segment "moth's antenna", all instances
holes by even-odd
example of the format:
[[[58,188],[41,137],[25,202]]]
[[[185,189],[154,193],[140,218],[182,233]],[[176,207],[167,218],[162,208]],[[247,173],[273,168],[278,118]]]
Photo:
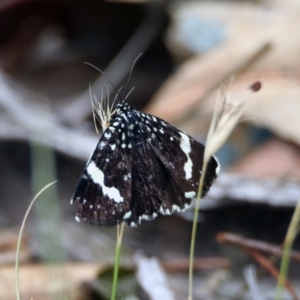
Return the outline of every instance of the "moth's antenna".
[[[124,98],[126,100],[135,88],[136,87],[133,87]]]
[[[86,64],[92,67],[98,71],[103,75],[104,75],[109,82],[115,90],[116,92],[117,90],[117,95],[119,98],[120,102],[122,102],[122,99],[119,92],[116,87],[112,82],[106,73],[100,69],[93,65],[87,62],[83,62]]]
[[[113,111],[113,107],[118,95],[120,95],[120,93],[123,88],[123,86],[121,86],[116,95],[114,98],[114,99],[111,105],[110,110]]]
[[[130,70],[129,76],[125,87],[124,98],[123,100],[124,102],[127,97],[127,95],[126,95],[129,83],[129,82],[131,78],[132,73],[135,66],[135,65],[139,59],[143,54],[144,53],[140,53],[134,61]]]
[[[96,122],[97,116],[95,112],[96,108],[94,104],[92,91],[91,88],[91,84],[89,84],[89,90],[91,102],[92,107],[93,119],[96,132],[99,133],[98,130]]]

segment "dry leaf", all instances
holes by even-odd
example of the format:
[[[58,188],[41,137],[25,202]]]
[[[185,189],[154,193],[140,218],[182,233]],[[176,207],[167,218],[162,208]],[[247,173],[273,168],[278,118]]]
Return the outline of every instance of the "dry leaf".
[[[235,174],[242,174],[246,176],[258,178],[287,178],[300,181],[300,155],[299,148],[295,147],[295,146],[279,140],[271,140],[259,148],[248,155],[241,161],[229,170]]]
[[[81,282],[95,278],[100,267],[95,264],[65,264],[56,266],[44,265],[28,265],[20,267],[20,290],[22,299],[29,299],[32,297],[39,300],[48,299],[52,296],[56,295],[60,292],[72,291],[71,295],[74,295],[76,288]],[[2,267],[0,273],[0,299],[13,300],[15,299],[15,273],[14,266],[10,266],[6,267]]]
[[[14,264],[16,256],[16,251],[19,232],[19,229],[11,228],[5,228],[0,231],[0,265]],[[19,261],[22,262],[29,260],[30,256],[30,252],[28,248],[28,240],[26,235],[24,235],[20,246]]]
[[[300,27],[300,12],[296,11],[292,14],[282,10],[267,11],[268,18],[262,14],[261,8],[257,5],[257,14],[253,13],[253,17],[248,19],[242,23],[241,30],[237,32],[229,38],[222,44],[209,53],[192,57],[179,67],[176,73],[171,77],[165,83],[155,96],[146,111],[172,122],[178,121],[184,114],[194,110],[199,101],[226,79],[232,75],[247,70],[256,74],[278,72],[282,74],[288,70],[292,76],[297,71],[300,66],[300,60],[298,59],[300,51],[300,37],[295,29]],[[231,4],[224,7],[225,11],[234,19],[236,15],[232,15],[233,7],[239,4]],[[272,46],[271,51],[260,53],[268,43]],[[254,60],[258,53],[262,54],[259,59]],[[210,9],[216,9],[217,5],[212,5]],[[245,88],[253,82],[248,82]],[[260,76],[254,80],[259,80]],[[210,6],[207,3],[205,7]],[[199,6],[201,9],[201,2]]]
[[[245,88],[252,82],[258,79],[262,81],[262,89],[257,93],[253,94],[247,104],[244,114],[243,120],[254,125],[266,128],[284,139],[292,141],[300,146],[300,120],[299,116],[300,108],[300,82],[297,74],[290,75],[279,72],[268,73],[256,72],[252,72],[239,77],[234,82],[230,88],[229,97],[234,99],[238,99],[241,97],[245,97]],[[206,101],[210,104],[210,109],[212,109],[212,99]]]

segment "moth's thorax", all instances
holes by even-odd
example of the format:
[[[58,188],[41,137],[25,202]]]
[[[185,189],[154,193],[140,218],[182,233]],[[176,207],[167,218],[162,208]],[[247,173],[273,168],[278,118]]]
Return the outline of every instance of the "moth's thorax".
[[[113,115],[112,113],[111,119],[113,119],[124,113],[129,112],[127,111],[131,111],[134,109],[126,103],[124,102],[117,104],[116,109],[115,108]]]
[[[133,143],[143,157],[144,156],[143,143],[141,132],[142,131],[141,126],[142,119],[141,118],[141,114],[132,108],[132,107],[125,103],[121,103],[117,105],[114,113],[111,117],[109,126],[106,131],[107,134],[116,130],[120,135],[121,138],[120,141],[124,149],[127,147],[131,148]]]

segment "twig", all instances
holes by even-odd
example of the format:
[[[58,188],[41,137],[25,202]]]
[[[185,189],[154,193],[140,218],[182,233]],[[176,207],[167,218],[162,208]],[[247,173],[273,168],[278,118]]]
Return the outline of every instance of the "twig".
[[[7,139],[18,139],[36,142],[45,145],[58,151],[77,158],[85,160],[89,157],[98,139],[96,135],[88,132],[81,133],[77,130],[73,130],[60,124],[60,120],[47,109],[42,108],[48,101],[23,89],[22,89],[0,71],[0,106],[2,115],[0,110],[0,137]],[[35,102],[31,99],[38,99],[38,102]],[[12,135],[8,136],[8,131]]]
[[[279,272],[275,265],[272,262],[257,251],[255,250],[250,250],[252,251],[248,251],[257,262],[262,266],[277,280],[279,276]],[[283,283],[286,289],[287,289],[294,299],[295,300],[299,300],[299,299],[293,286],[286,278],[285,281]]]
[[[220,269],[230,269],[231,267],[231,262],[229,259],[221,257],[204,257],[202,258],[196,258],[195,257],[193,266],[195,270]],[[185,259],[176,259],[178,260],[166,261],[160,261],[161,264],[164,269],[168,272],[173,272],[184,271],[188,270],[189,266],[189,261]]]
[[[218,234],[216,238],[218,242],[223,244],[224,243],[229,244],[243,248],[250,251],[253,250],[258,250],[266,253],[271,254],[277,257],[282,257],[283,253],[283,248],[280,246],[272,244],[266,242],[253,239],[246,238],[242,236],[235,234],[226,232],[222,232]],[[293,250],[290,254],[292,259],[295,261],[300,262],[300,252],[294,251]]]

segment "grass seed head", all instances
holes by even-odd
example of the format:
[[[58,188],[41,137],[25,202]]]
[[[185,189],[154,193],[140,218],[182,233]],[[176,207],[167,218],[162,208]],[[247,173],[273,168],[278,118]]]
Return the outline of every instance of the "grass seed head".
[[[261,83],[259,81],[255,81],[249,88],[249,90],[244,96],[239,99],[232,99],[228,93],[224,97],[220,92],[216,99],[212,121],[210,127],[208,134],[204,157],[204,160],[207,161],[216,153],[225,142],[239,121],[241,117],[244,110],[245,104],[249,101],[250,97],[249,91],[252,92],[250,93],[259,91],[261,87]]]

